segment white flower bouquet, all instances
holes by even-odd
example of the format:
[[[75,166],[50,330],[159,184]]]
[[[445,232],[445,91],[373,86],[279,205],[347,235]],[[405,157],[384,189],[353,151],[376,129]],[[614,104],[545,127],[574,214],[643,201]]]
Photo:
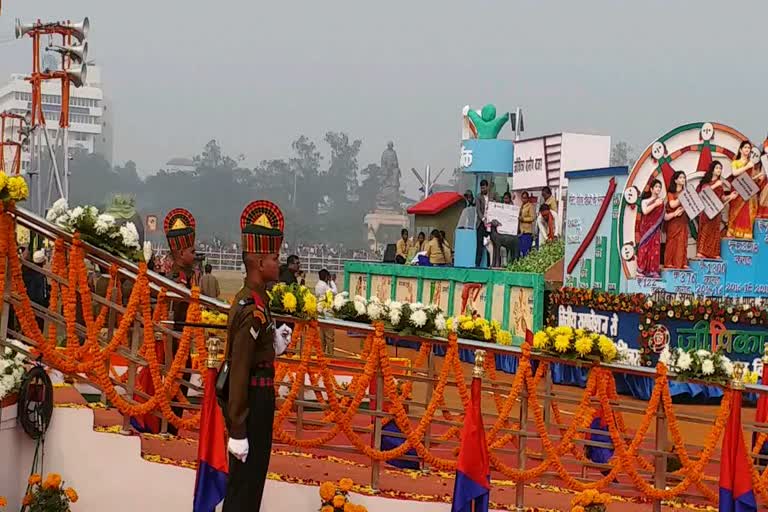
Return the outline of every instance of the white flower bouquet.
[[[659,361],[667,366],[669,370],[676,373],[680,379],[693,379],[707,381],[723,385],[729,384],[733,376],[734,364],[728,357],[719,352],[713,353],[704,349],[685,351],[679,348],[670,349],[667,345],[659,355]],[[758,374],[747,370],[743,373],[745,383],[757,383]]]
[[[97,208],[92,206],[78,206],[70,210],[65,199],[58,199],[47,213],[46,220],[71,233],[78,232],[83,241],[105,250],[117,256],[135,261],[144,261],[144,253],[136,226],[130,222],[119,225],[113,216],[99,212]]]
[[[18,392],[25,369],[26,357],[21,353],[9,348],[0,349],[0,402],[13,393]]]

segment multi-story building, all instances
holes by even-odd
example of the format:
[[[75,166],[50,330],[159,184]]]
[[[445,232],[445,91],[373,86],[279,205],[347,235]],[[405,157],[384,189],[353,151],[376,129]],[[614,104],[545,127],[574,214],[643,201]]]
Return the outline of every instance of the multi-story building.
[[[81,88],[70,87],[70,108],[69,151],[78,148],[90,153],[99,152],[111,163],[113,150],[111,107],[105,98],[102,88],[100,70],[97,66],[88,66],[87,81]],[[0,111],[8,111],[23,115],[31,108],[31,86],[23,74],[12,74],[10,80],[0,88]],[[55,142],[61,107],[61,81],[48,81],[42,85],[42,107],[46,122],[51,143]],[[31,156],[25,151],[22,155],[22,170],[27,171]],[[6,126],[6,133],[2,134],[3,141],[9,139],[16,140],[16,135]],[[5,158],[10,161],[11,155],[6,154]]]

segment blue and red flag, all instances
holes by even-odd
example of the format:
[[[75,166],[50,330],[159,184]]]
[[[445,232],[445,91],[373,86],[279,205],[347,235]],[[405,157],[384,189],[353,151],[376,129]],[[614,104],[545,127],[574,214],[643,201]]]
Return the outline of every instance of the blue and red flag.
[[[216,369],[209,368],[207,372],[203,400],[201,410],[198,452],[198,461],[194,497],[193,512],[214,512],[216,507],[224,498],[226,490],[228,467],[225,424],[222,413],[217,403],[215,393]]]
[[[490,478],[490,464],[482,417],[481,390],[481,379],[475,377],[472,382],[469,409],[466,413],[462,432],[451,512],[488,512],[489,508]]]
[[[760,393],[758,398],[755,422],[758,423],[768,423],[768,394],[764,393]],[[768,364],[764,364],[763,367],[761,383],[765,385],[768,381]],[[761,455],[768,455],[768,440],[762,446],[760,452]],[[753,433],[752,442],[753,448],[757,441],[758,433]],[[765,457],[760,458],[761,465],[764,465],[766,461]]]
[[[722,446],[719,487],[719,512],[757,512],[756,500],[752,487],[752,475],[741,423],[742,395],[738,390],[734,395],[731,406],[730,415],[726,428]]]

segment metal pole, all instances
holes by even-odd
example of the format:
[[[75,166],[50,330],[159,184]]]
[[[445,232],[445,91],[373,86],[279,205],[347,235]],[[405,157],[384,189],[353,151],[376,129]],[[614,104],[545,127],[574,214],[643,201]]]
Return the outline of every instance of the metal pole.
[[[62,153],[63,163],[63,192],[62,196],[68,203],[69,193],[69,153],[68,149],[69,135],[69,130],[67,126],[63,130],[63,149]]]

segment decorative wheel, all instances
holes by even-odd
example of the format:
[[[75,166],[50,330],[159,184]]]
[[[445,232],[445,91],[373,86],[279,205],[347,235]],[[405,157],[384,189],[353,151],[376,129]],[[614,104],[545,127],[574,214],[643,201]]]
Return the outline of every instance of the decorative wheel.
[[[36,365],[29,370],[23,377],[19,393],[18,406],[18,415],[22,428],[32,439],[37,440],[43,437],[47,430],[51,420],[53,408],[53,386],[50,378],[42,366]]]
[[[655,180],[661,181],[664,195],[673,173],[680,170],[685,172],[689,184],[695,187],[712,161],[717,160],[723,163],[723,174],[726,178],[731,172],[730,163],[738,149],[740,142],[748,138],[740,132],[723,124],[707,122],[696,122],[677,127],[652,142],[641,155],[633,167],[625,184],[624,197],[620,210],[619,246],[622,250],[623,261],[622,267],[625,278],[632,279],[636,277],[637,267],[636,259],[626,257],[622,249],[629,243],[634,243],[635,253],[639,244],[637,226],[639,207],[630,207],[634,204],[638,206],[643,193],[649,189]],[[760,159],[759,149],[751,158]],[[688,244],[696,241],[692,238]]]

